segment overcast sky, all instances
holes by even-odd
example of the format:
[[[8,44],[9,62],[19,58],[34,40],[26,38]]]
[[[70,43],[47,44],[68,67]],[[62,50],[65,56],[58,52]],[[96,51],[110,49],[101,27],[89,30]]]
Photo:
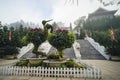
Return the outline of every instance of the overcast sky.
[[[78,7],[76,2],[75,1],[73,5],[73,2],[69,2],[72,0],[0,0],[0,21],[2,21],[2,23],[8,23],[8,24],[13,22],[21,20],[21,19],[25,21],[26,22],[30,22],[41,23],[41,20],[46,19],[53,19],[53,21],[57,22],[61,21],[62,22],[68,24],[71,22],[73,23],[74,21],[75,20],[79,18],[81,16],[87,15],[87,14],[92,12],[96,10],[99,7],[104,7],[96,0],[78,0],[79,2]],[[111,6],[106,8],[112,10],[114,9],[116,9],[119,7]]]

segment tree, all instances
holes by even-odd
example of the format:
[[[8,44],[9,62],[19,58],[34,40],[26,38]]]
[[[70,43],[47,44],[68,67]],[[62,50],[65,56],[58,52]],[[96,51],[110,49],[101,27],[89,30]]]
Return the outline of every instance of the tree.
[[[47,38],[49,31],[48,32],[49,28],[51,33],[53,32],[53,26],[47,23],[48,22],[52,20],[43,20],[42,23],[44,27],[44,30],[43,30],[40,28],[31,28],[26,36],[23,37],[22,41],[24,42],[25,40],[25,44],[26,43],[30,42],[34,44],[33,54],[34,52],[36,55],[37,58],[39,56],[37,55],[41,52],[38,52],[38,49],[39,45],[42,45],[40,44],[47,40]]]
[[[86,17],[84,16],[81,17],[74,22],[74,24],[78,27],[83,28],[85,21]]]
[[[55,21],[52,25],[54,30],[55,30],[60,27],[58,25]]]
[[[27,39],[26,40],[34,44],[33,54],[34,52],[36,55],[37,58],[38,56],[38,52],[39,54],[38,50],[39,44],[40,46],[42,42],[43,44],[44,40],[45,42],[47,38],[47,33],[43,30],[39,28],[31,28],[26,36],[26,38],[29,38]]]
[[[48,38],[49,43],[54,47],[57,49],[59,57],[59,60],[62,60],[63,56],[63,52],[62,51],[67,48],[70,48],[74,42],[75,40],[75,35],[72,33],[68,32],[68,30],[63,30],[59,29],[49,35]]]
[[[86,20],[84,26],[85,29],[91,30],[94,31],[92,30],[102,31],[106,31],[112,27],[115,29],[118,29],[116,28],[120,27],[120,22],[119,24],[120,18],[120,16],[115,16],[115,18],[110,19],[112,18],[106,18],[93,20],[89,21],[91,20]]]
[[[0,56],[3,57],[6,55],[10,55],[18,53],[18,51],[16,47],[17,46],[12,44],[16,43],[17,43],[17,41],[13,41],[13,40],[10,41],[8,37],[9,36],[9,32],[11,31],[9,31],[7,26],[2,26],[4,25],[0,24],[0,28],[1,26],[0,31]],[[13,43],[13,42],[14,42],[15,43]]]
[[[77,34],[78,38],[83,38],[84,35],[84,31],[83,30],[81,30],[83,27],[85,23],[85,19],[87,17],[83,16],[81,17],[74,22],[75,25],[77,26],[74,28],[74,30],[77,30],[77,32],[80,32]],[[80,34],[81,32],[82,31],[83,34]],[[79,34],[80,34],[80,35]],[[82,36],[82,37],[81,37]]]
[[[99,42],[101,45],[105,46],[107,53],[113,55],[120,56],[119,51],[120,53],[120,37],[119,39],[120,33],[120,25],[119,20],[120,22],[120,16],[116,16],[115,18],[111,19],[107,18],[107,19],[96,20],[90,21],[86,21],[86,22],[84,27],[88,33],[90,31],[92,34],[92,38],[96,40],[95,41]],[[111,35],[110,30],[111,32],[111,26],[114,30],[115,40],[113,40],[111,39]]]
[[[105,6],[116,5],[120,5],[120,0],[98,0],[99,2]]]
[[[116,5],[120,5],[120,0],[98,0],[102,5],[103,3],[103,6]],[[68,1],[68,3],[73,3],[73,4],[77,3],[78,6],[79,4],[79,0],[66,0],[65,5]],[[91,1],[92,0],[90,0],[90,1]]]

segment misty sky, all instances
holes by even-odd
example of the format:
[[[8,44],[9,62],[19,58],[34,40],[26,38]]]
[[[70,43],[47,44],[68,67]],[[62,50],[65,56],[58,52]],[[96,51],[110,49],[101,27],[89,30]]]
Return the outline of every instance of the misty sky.
[[[81,16],[87,15],[87,14],[92,12],[96,10],[97,8],[102,7],[103,7],[102,4],[101,4],[96,0],[78,0],[79,2],[79,3],[78,7],[75,1],[74,4],[68,0],[0,0],[0,21],[2,21],[2,23],[10,23],[21,20],[21,19],[25,21],[26,22],[31,22],[29,21],[36,23],[41,23],[41,20],[46,19],[54,19],[52,20],[58,22],[60,21],[64,23],[70,24],[68,23],[72,22],[73,24],[74,20],[75,20],[79,18]],[[111,10],[118,9],[118,7],[112,6],[108,6],[110,7],[106,7],[106,9]]]

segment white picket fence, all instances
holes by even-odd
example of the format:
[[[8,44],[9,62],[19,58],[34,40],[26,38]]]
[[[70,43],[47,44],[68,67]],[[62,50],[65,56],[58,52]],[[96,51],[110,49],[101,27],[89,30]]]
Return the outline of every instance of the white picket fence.
[[[10,76],[34,76],[49,77],[72,77],[76,78],[74,77],[79,78],[89,78],[100,79],[102,78],[102,74],[100,69],[98,68],[93,67],[95,68],[64,68],[48,67],[27,67],[11,66],[5,66],[7,67],[3,66],[5,67],[0,66],[0,75],[5,76],[9,75]]]

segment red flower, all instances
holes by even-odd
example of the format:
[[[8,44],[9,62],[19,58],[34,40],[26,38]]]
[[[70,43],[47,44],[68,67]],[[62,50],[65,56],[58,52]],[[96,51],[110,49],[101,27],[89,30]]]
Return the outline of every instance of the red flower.
[[[56,30],[56,32],[68,33],[68,30],[63,29],[60,29]]]
[[[41,31],[43,29],[39,28],[30,28],[29,32],[30,30],[30,32],[33,31]]]

